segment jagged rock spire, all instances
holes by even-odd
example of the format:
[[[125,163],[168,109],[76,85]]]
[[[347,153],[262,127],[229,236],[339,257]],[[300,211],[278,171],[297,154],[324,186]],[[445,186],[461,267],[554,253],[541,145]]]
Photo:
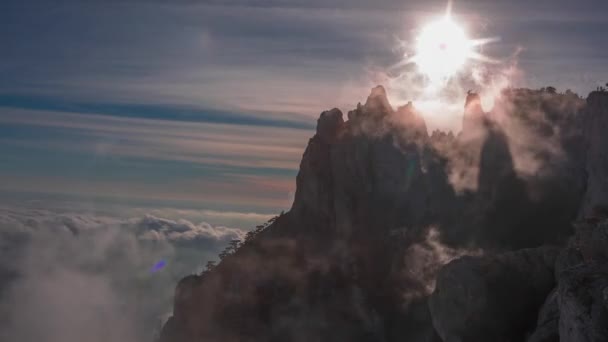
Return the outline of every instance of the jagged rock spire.
[[[462,130],[462,135],[466,137],[470,137],[478,135],[484,131],[485,119],[485,114],[481,105],[481,99],[478,93],[472,92],[468,92],[467,97],[465,103],[463,119]]]
[[[335,108],[331,110],[322,112],[317,122],[317,128],[316,130],[317,134],[322,141],[326,143],[330,143],[334,141],[337,136],[344,125],[343,114],[339,109]]]
[[[367,99],[364,105],[358,104],[356,109],[348,113],[349,120],[355,120],[359,118],[366,117],[378,117],[380,118],[392,114],[394,111],[391,106],[388,100],[386,91],[384,87],[379,85],[372,89],[370,94]]]
[[[398,120],[403,122],[408,130],[414,133],[414,137],[419,137],[428,138],[428,132],[425,120],[416,110],[412,102],[410,101],[405,105],[397,108],[396,115],[398,116]]]

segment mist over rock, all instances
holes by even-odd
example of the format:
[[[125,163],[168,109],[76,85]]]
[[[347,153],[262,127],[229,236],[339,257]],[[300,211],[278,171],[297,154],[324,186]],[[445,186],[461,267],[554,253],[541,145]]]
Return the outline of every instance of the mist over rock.
[[[569,279],[604,279],[603,267],[579,273],[572,268],[603,248],[603,238],[587,239],[575,248],[567,239],[574,231],[573,222],[587,215],[588,208],[602,205],[607,195],[603,186],[608,170],[604,164],[604,137],[597,128],[606,123],[608,104],[603,94],[593,94],[585,101],[571,93],[560,94],[552,90],[505,89],[490,112],[483,112],[479,96],[471,91],[464,102],[463,131],[457,134],[436,131],[429,134],[426,123],[411,102],[395,110],[388,101],[384,87],[374,87],[368,99],[347,114],[347,122],[339,108],[321,113],[315,133],[304,152],[296,182],[297,187],[292,209],[248,233],[244,241],[234,241],[220,256],[221,262],[201,274],[184,278],[176,288],[173,316],[163,330],[161,341],[429,341],[548,341],[556,336],[575,336],[567,341],[601,341],[597,339],[580,339],[590,331],[602,335],[597,322],[605,316],[594,304],[591,316],[580,318],[590,300],[582,298],[586,286]],[[600,303],[603,280],[588,285],[594,290],[591,302]]]
[[[464,139],[477,139],[482,138],[485,131],[484,129],[487,124],[486,114],[483,110],[479,94],[470,91],[466,96],[461,135],[462,134]]]

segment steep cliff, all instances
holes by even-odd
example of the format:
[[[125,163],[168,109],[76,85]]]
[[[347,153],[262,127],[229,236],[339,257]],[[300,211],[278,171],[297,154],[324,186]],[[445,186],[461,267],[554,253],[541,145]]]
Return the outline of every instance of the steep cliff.
[[[608,147],[608,92],[592,92],[587,99],[587,105],[583,113],[583,128],[585,139],[585,146],[587,151],[586,168],[588,179],[588,184],[581,213],[581,216],[587,216],[592,214],[595,207],[602,206],[608,206],[608,151],[606,147]]]
[[[161,341],[397,341],[485,341],[487,336],[500,336],[505,341],[514,341],[533,332],[537,312],[555,285],[553,261],[557,248],[539,247],[545,244],[563,245],[580,210],[602,202],[606,197],[603,191],[590,193],[588,181],[600,184],[606,177],[601,162],[603,137],[591,122],[605,123],[604,94],[590,96],[586,105],[576,96],[525,90],[506,90],[492,113],[483,113],[477,94],[468,94],[462,132],[456,136],[435,131],[429,137],[426,124],[411,103],[394,110],[388,102],[384,88],[376,86],[364,104],[349,112],[347,122],[338,108],[322,113],[301,161],[293,209],[249,234],[248,239],[225,255],[220,263],[202,274],[187,277],[177,285],[173,316],[164,327]],[[466,253],[484,256],[458,261],[442,271],[430,310],[426,302],[434,288],[437,269],[451,260]],[[468,316],[454,317],[454,303],[462,303]],[[522,295],[512,303],[500,298],[511,290]],[[483,322],[495,322],[497,329],[489,333]],[[461,288],[443,291],[453,283],[444,279],[453,279]],[[540,248],[526,252],[508,252],[523,248]],[[465,298],[469,294],[480,296],[478,301]],[[583,139],[583,132],[597,135]],[[519,281],[510,278],[515,269]],[[587,203],[580,209],[584,193]]]

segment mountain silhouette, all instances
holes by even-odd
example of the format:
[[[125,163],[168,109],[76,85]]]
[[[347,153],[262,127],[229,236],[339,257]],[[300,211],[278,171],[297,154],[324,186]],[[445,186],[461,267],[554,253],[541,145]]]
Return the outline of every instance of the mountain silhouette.
[[[318,119],[316,133],[310,140],[301,160],[293,208],[250,232],[245,241],[236,241],[225,250],[218,265],[210,264],[205,272],[182,279],[176,287],[173,315],[165,325],[160,338],[162,342],[217,341],[567,341],[608,341],[608,321],[606,295],[608,275],[604,257],[608,255],[608,222],[602,210],[608,201],[608,161],[605,148],[608,144],[608,93],[594,92],[585,100],[570,92],[560,94],[553,90],[505,89],[491,112],[483,112],[478,94],[470,92],[465,101],[462,131],[458,134],[427,131],[427,125],[412,103],[394,110],[387,99],[385,88],[375,87],[364,104],[347,113],[347,121],[339,108],[323,112]]]

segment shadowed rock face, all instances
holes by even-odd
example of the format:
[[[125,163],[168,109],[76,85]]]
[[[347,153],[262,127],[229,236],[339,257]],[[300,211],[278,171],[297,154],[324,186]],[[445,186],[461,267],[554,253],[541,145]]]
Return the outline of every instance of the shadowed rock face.
[[[412,106],[405,106],[395,113],[388,103],[384,89],[376,87],[365,104],[349,114],[350,120],[345,124],[340,120],[341,114],[337,109],[321,114],[317,135],[311,139],[303,157],[297,181],[297,189],[292,213],[296,216],[317,222],[316,226],[325,228],[331,234],[337,234],[342,238],[349,238],[353,235],[368,232],[373,227],[384,234],[392,230],[408,227],[426,227],[439,217],[440,207],[448,207],[454,195],[446,181],[443,166],[425,143],[428,137],[424,120],[417,114]]]
[[[429,301],[434,325],[443,341],[462,341],[472,342],[495,341],[499,342],[522,341],[525,337],[525,333],[535,326],[538,309],[554,286],[553,264],[558,253],[558,248],[543,247],[536,249],[527,249],[495,256],[464,257],[447,264],[438,274],[436,288]]]
[[[581,210],[581,216],[585,217],[593,214],[594,207],[603,206],[608,206],[608,148],[607,150],[608,142],[608,92],[593,92],[587,99],[587,107],[583,115],[584,127],[585,144],[587,151],[586,169],[588,177],[587,189]]]
[[[547,297],[539,312],[536,327],[532,334],[527,338],[526,342],[559,342],[560,338],[558,330],[559,318],[559,305],[557,295],[557,291],[553,290]]]
[[[559,331],[560,341],[575,342],[608,341],[608,265],[588,263],[577,268],[565,270],[560,276],[558,290],[559,312]]]
[[[578,223],[575,234],[569,241],[567,246],[561,253],[556,262],[557,296],[559,323],[558,330],[560,341],[579,342],[604,341],[608,340],[608,216],[603,212],[596,211],[594,217]]]
[[[174,314],[163,330],[161,341],[438,341],[504,341],[520,341],[533,332],[536,322],[547,329],[531,336],[555,336],[556,319],[536,317],[559,278],[553,267],[558,249],[538,246],[549,243],[563,243],[579,210],[586,183],[586,162],[581,133],[584,120],[578,119],[579,97],[526,90],[507,91],[493,112],[483,113],[476,94],[470,94],[465,107],[464,130],[458,136],[436,132],[429,136],[425,122],[411,103],[393,111],[383,87],[375,87],[365,103],[348,113],[348,122],[338,108],[322,113],[301,161],[294,203],[290,211],[250,236],[237,251],[228,254],[213,270],[181,280],[176,290]],[[433,272],[456,255],[466,254],[467,250],[484,251],[484,256],[454,261],[441,271],[429,310],[427,300],[434,287]],[[558,256],[557,270],[568,269],[585,254],[571,250]],[[429,226],[440,235],[437,241],[428,241]],[[459,189],[457,182],[474,185]],[[531,247],[537,248],[514,252],[509,251]],[[589,140],[588,145],[604,140]]]

